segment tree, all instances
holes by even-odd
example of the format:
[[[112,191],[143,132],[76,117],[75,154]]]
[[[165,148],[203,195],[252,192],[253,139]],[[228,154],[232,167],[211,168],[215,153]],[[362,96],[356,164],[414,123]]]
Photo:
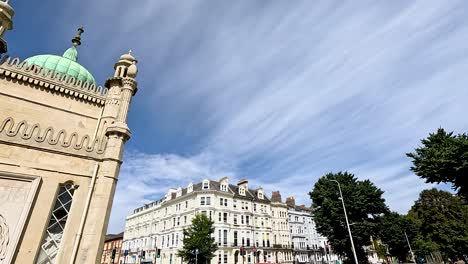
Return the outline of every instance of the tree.
[[[468,206],[462,198],[445,191],[439,190],[435,189],[422,191],[418,199],[408,213],[408,217],[416,226],[418,234],[414,241],[414,250],[419,255],[425,255],[435,251],[440,251],[446,257],[452,257],[456,255],[468,252]]]
[[[388,246],[388,250],[391,255],[397,257],[400,262],[406,262],[409,251],[408,243],[406,242],[405,231],[412,242],[413,238],[417,235],[413,222],[405,216],[399,214],[395,212],[391,212],[386,214],[381,218],[380,229],[380,238],[382,242]]]
[[[354,260],[342,205],[339,194],[337,184],[329,180],[336,180],[340,183],[351,227],[357,255],[360,263],[367,263],[367,258],[363,246],[367,246],[371,245],[370,237],[378,235],[378,216],[389,211],[382,196],[383,192],[368,180],[362,181],[358,181],[354,175],[347,172],[340,173],[329,173],[319,179],[315,185],[313,191],[309,193],[313,203],[314,215],[318,231],[327,237],[334,248],[335,252],[343,256],[347,256],[349,260]]]
[[[458,194],[466,199],[468,198],[468,135],[464,134],[454,135],[453,132],[448,133],[440,127],[437,132],[429,134],[429,137],[421,140],[423,146],[416,148],[414,153],[405,154],[412,159],[413,165],[410,169],[418,176],[425,179],[429,183],[449,183],[453,185],[454,190],[458,191]]]
[[[202,264],[208,262],[215,256],[214,253],[218,248],[215,241],[214,237],[212,236],[214,232],[213,222],[207,216],[203,214],[197,214],[192,220],[192,225],[188,229],[184,229],[183,232],[184,237],[183,240],[183,248],[178,251],[177,255],[183,258],[184,262],[191,264],[195,264],[195,250],[198,249],[198,263]]]

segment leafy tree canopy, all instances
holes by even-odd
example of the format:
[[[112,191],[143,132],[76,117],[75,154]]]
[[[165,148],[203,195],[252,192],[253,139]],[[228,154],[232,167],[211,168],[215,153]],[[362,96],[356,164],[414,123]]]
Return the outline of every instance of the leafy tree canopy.
[[[410,169],[418,176],[425,179],[428,183],[448,183],[452,184],[453,188],[458,191],[459,195],[468,199],[468,135],[464,134],[454,135],[453,132],[448,133],[440,127],[437,132],[429,134],[428,138],[421,140],[422,145],[412,153],[405,154],[412,159],[413,165]]]
[[[218,248],[216,244],[215,240],[213,236],[214,231],[213,222],[206,215],[202,214],[197,214],[192,220],[192,225],[188,229],[184,229],[183,234],[184,235],[183,242],[183,248],[178,251],[178,256],[183,258],[185,263],[194,264],[195,262],[195,250],[198,249],[198,263],[205,263],[210,261],[214,257],[214,253]]]
[[[397,257],[401,262],[406,262],[407,258],[409,254],[409,249],[407,241],[405,235],[405,231],[411,241],[417,236],[416,232],[415,227],[412,221],[405,216],[399,214],[395,212],[390,213],[386,214],[381,218],[380,231],[380,238],[382,242],[388,246],[388,253],[393,256]]]
[[[367,258],[362,246],[368,246],[371,244],[370,237],[378,235],[378,230],[379,216],[389,211],[382,196],[383,191],[376,187],[373,183],[368,180],[360,181],[352,174],[347,172],[340,172],[338,173],[329,173],[319,179],[316,183],[312,192],[309,193],[313,203],[314,215],[318,231],[327,237],[337,253],[343,256],[347,256],[349,260],[354,260],[342,205],[337,184],[329,180],[336,180],[340,183],[345,204],[347,211],[357,255],[360,263],[367,263]]]
[[[468,206],[462,198],[445,191],[439,190],[435,189],[422,191],[418,199],[408,213],[409,219],[415,224],[418,234],[414,241],[414,246],[413,250],[419,255],[425,255],[435,251],[439,251],[446,257],[453,257],[459,254],[468,252]]]

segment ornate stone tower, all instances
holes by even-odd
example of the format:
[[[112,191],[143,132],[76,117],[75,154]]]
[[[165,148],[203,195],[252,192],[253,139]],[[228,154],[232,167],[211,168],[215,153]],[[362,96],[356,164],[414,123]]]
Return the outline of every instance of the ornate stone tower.
[[[6,53],[7,49],[7,43],[3,40],[3,36],[6,31],[12,29],[13,25],[12,19],[14,14],[14,11],[9,4],[9,0],[8,0],[4,2],[0,0],[0,54]]]
[[[96,85],[96,81],[89,71],[78,63],[78,49],[84,29],[80,28],[71,45],[61,56],[48,54],[30,57],[24,61],[4,55],[0,59],[0,264],[13,263],[98,263],[101,256],[103,242],[119,172],[125,143],[130,137],[130,131],[127,125],[127,116],[132,97],[137,92],[137,61],[130,53],[122,55],[116,64],[114,76],[108,79],[104,88]],[[0,1],[0,50],[6,51],[6,42],[1,38],[7,29],[11,28],[12,9],[7,2]]]

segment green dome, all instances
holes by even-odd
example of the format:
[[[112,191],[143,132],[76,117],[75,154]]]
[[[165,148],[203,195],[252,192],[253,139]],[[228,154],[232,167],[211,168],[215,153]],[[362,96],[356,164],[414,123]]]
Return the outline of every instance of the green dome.
[[[96,84],[95,80],[91,73],[78,63],[76,62],[78,54],[76,47],[71,47],[65,51],[65,53],[61,56],[53,55],[49,54],[33,56],[25,60],[28,64],[33,64],[41,67],[45,69],[49,69],[58,72],[74,77],[79,80],[83,82],[87,82],[90,84]]]

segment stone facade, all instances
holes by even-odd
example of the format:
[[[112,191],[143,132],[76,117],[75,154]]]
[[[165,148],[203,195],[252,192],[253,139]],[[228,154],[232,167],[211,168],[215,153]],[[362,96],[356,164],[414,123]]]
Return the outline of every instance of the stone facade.
[[[296,263],[320,263],[327,262],[329,263],[338,259],[337,255],[332,253],[331,248],[328,244],[328,239],[317,232],[313,215],[312,210],[304,205],[297,206],[293,197],[286,198],[286,203],[288,207],[288,214],[290,229],[294,251],[294,258]]]
[[[273,242],[273,248],[275,252],[275,257],[273,262],[278,263],[291,263],[292,261],[291,257],[293,253],[292,250],[292,243],[289,225],[288,214],[288,208],[286,204],[282,202],[280,191],[272,192],[271,201],[271,209]]]
[[[196,184],[190,184],[185,188],[170,189],[164,198],[135,210],[133,214],[127,217],[124,236],[124,250],[129,250],[130,256],[126,263],[140,263],[139,261],[154,261],[156,248],[161,250],[161,258],[155,261],[159,264],[177,264],[182,263],[182,259],[176,256],[177,250],[182,248],[182,230],[191,224],[191,220],[197,212],[205,214],[214,221],[215,231],[214,235],[219,248],[211,262],[213,264],[257,263],[264,262],[292,263],[292,253],[286,212],[287,206],[279,201],[273,202],[264,194],[262,187],[254,190],[248,188],[248,181],[242,180],[237,185],[229,184],[229,178],[225,177],[217,181],[206,179]],[[244,258],[238,254],[242,246],[246,251]],[[145,259],[140,260],[144,250]]]
[[[219,248],[211,262],[213,264],[262,263],[266,262],[277,263],[314,263],[331,261],[339,259],[335,254],[327,254],[327,239],[317,232],[311,209],[304,206],[296,206],[292,196],[283,202],[279,191],[272,192],[271,199],[265,195],[262,187],[254,190],[248,188],[248,181],[242,180],[236,185],[229,184],[228,178],[224,177],[218,181],[206,180],[196,184],[190,184],[185,188],[170,189],[164,198],[136,209],[133,214],[126,218],[123,250],[129,250],[129,257],[126,263],[154,262],[156,249],[160,250],[161,258],[156,260],[156,264],[182,264],[182,260],[176,256],[177,251],[183,247],[182,238],[182,231],[191,224],[192,217],[199,212],[205,214],[214,221],[215,231],[214,235]],[[247,253],[243,260],[239,253],[241,247],[245,248]]]
[[[100,263],[104,239],[125,143],[129,138],[130,132],[126,124],[126,118],[131,98],[137,88],[135,59],[127,53],[116,63],[114,76],[106,81],[106,88],[87,83],[59,71],[39,67],[5,55],[0,57],[0,223],[1,227],[0,242],[0,263]],[[4,15],[9,3],[0,2],[0,25],[8,25],[0,30],[1,34],[11,27],[11,16]],[[77,39],[81,33],[72,42],[76,48]]]

